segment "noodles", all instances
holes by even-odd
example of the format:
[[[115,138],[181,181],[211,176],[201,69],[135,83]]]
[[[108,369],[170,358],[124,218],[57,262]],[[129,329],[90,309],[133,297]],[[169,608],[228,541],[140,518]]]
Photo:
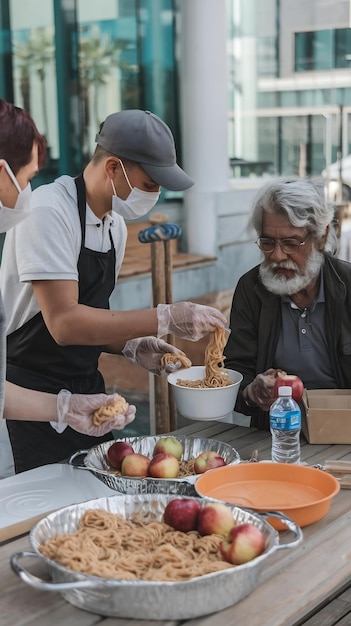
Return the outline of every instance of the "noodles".
[[[93,509],[85,512],[81,517],[78,530],[71,534],[55,535],[39,547],[40,554],[72,570],[87,574],[122,580],[174,581],[186,580],[212,572],[229,568],[233,566],[224,561],[220,555],[219,546],[223,539],[221,535],[200,536],[196,530],[186,533],[175,530],[163,522],[155,520],[148,521],[136,516],[127,521],[122,515],[110,513],[101,509]]]
[[[165,353],[161,358],[161,365],[164,370],[166,366],[166,365],[170,363],[176,363],[177,361],[181,363],[183,367],[187,368],[191,367],[192,363],[188,357],[186,355],[182,354],[169,353]]]
[[[115,416],[119,414],[125,414],[128,408],[128,404],[122,396],[118,395],[114,402],[109,405],[103,405],[98,409],[94,413],[92,421],[94,426],[98,426],[106,421],[111,419]]]
[[[233,384],[229,377],[228,373],[224,369],[224,360],[223,351],[226,341],[226,332],[224,328],[217,327],[214,333],[212,333],[205,352],[205,378],[201,380],[178,379],[177,384],[181,386],[196,388],[214,388],[227,386]]]
[[[205,352],[205,376],[204,383],[206,387],[222,387],[231,384],[227,373],[223,372],[224,366],[224,359],[223,352],[226,342],[225,328],[217,328],[211,336]]]
[[[190,476],[196,474],[194,467],[194,463],[195,459],[191,459],[189,460],[183,460],[179,461],[179,469],[178,478],[180,478]]]

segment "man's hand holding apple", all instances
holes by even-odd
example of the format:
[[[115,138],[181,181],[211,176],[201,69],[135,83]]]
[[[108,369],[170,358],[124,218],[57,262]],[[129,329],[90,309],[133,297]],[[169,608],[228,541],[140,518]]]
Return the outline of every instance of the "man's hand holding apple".
[[[302,381],[298,376],[291,374],[290,375],[283,372],[278,374],[275,380],[274,394],[276,399],[278,397],[279,387],[282,386],[290,386],[292,389],[292,397],[296,402],[300,402],[303,396],[304,390],[304,385]]]
[[[275,399],[275,384],[278,377],[286,373],[279,369],[270,368],[263,373],[257,375],[255,379],[244,389],[243,396],[245,403],[249,406],[254,407],[258,407],[264,411],[268,411],[272,403]]]

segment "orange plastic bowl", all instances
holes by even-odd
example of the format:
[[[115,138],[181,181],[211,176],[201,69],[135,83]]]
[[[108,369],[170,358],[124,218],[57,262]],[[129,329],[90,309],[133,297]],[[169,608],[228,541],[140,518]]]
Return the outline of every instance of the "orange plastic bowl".
[[[234,466],[227,466],[208,471],[197,478],[194,486],[199,496],[212,498],[242,507],[253,509],[258,512],[267,511],[280,511],[292,519],[301,527],[314,523],[324,517],[329,510],[332,498],[338,493],[340,486],[337,480],[329,474],[321,470],[302,465],[286,464],[264,463],[244,463]],[[268,521],[278,530],[284,529],[285,525],[273,518]]]

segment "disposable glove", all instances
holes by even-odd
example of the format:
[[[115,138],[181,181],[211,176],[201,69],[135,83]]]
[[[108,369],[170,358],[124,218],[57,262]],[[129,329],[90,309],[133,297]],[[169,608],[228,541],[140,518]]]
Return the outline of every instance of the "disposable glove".
[[[157,307],[158,329],[157,336],[162,337],[168,334],[172,334],[180,338],[197,341],[206,335],[215,331],[216,327],[225,327],[227,321],[224,315],[218,309],[211,307],[190,302],[180,302],[172,304],[159,304]]]
[[[275,398],[274,393],[275,380],[279,374],[287,374],[279,369],[270,368],[263,373],[257,375],[255,379],[244,389],[243,394],[244,401],[250,406],[254,407],[258,407],[264,411],[268,411]]]
[[[109,395],[103,393],[87,395],[83,394],[73,394],[67,390],[61,390],[57,397],[57,408],[58,422],[50,422],[51,425],[60,435],[68,425],[77,432],[88,435],[98,437],[105,435],[113,429],[121,430],[135,419],[136,407],[130,404],[124,414],[118,414],[109,420],[98,426],[94,426],[92,421],[94,412],[103,405],[111,405],[120,396],[117,393]]]
[[[132,362],[138,363],[140,366],[154,374],[160,375],[176,371],[182,367],[181,362],[169,363],[163,366],[161,362],[162,356],[167,353],[178,354],[185,356],[184,352],[160,339],[153,336],[144,337],[132,339],[127,341],[122,351],[125,357]]]

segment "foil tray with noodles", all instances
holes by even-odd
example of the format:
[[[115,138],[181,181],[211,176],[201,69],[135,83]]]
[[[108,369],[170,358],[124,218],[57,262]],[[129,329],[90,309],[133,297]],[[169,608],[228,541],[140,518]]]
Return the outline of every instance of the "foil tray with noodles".
[[[45,541],[57,534],[73,533],[78,527],[81,516],[87,509],[103,509],[112,513],[120,514],[127,519],[131,519],[134,515],[141,515],[144,521],[155,520],[162,520],[164,509],[173,496],[162,494],[144,494],[131,496],[119,495],[93,500],[63,508],[40,520],[32,530],[29,539],[33,552],[21,552],[11,555],[11,566],[22,581],[37,589],[60,592],[66,601],[82,609],[104,616],[152,620],[185,620],[216,612],[234,604],[250,593],[258,584],[260,574],[267,558],[274,552],[283,548],[293,548],[302,541],[302,532],[297,524],[280,513],[273,514],[285,521],[287,526],[294,536],[290,543],[280,543],[279,534],[264,518],[266,514],[260,515],[229,504],[234,519],[238,524],[247,522],[256,525],[265,535],[265,549],[260,556],[242,565],[232,567],[179,582],[166,582],[135,580],[123,580],[99,577],[74,571],[42,555],[38,549]],[[43,580],[29,572],[22,563],[28,557],[32,566],[34,557],[46,562],[53,581]],[[200,501],[204,505],[208,500],[204,499]]]
[[[128,442],[133,448],[135,453],[139,453],[152,458],[153,449],[157,441],[167,435],[147,436],[120,438],[114,441],[110,441],[99,444],[88,450],[80,450],[70,457],[68,462],[76,467],[90,470],[99,479],[109,487],[124,494],[151,493],[165,493],[192,496],[196,495],[194,484],[198,475],[194,475],[172,479],[158,479],[149,477],[133,478],[124,476],[114,473],[107,460],[107,449],[116,441]],[[240,454],[229,444],[212,439],[173,435],[183,446],[183,460],[191,460],[204,451],[214,450],[222,457],[227,465],[233,465],[240,462]],[[86,455],[83,461],[84,465],[77,465],[76,460],[81,455]]]

